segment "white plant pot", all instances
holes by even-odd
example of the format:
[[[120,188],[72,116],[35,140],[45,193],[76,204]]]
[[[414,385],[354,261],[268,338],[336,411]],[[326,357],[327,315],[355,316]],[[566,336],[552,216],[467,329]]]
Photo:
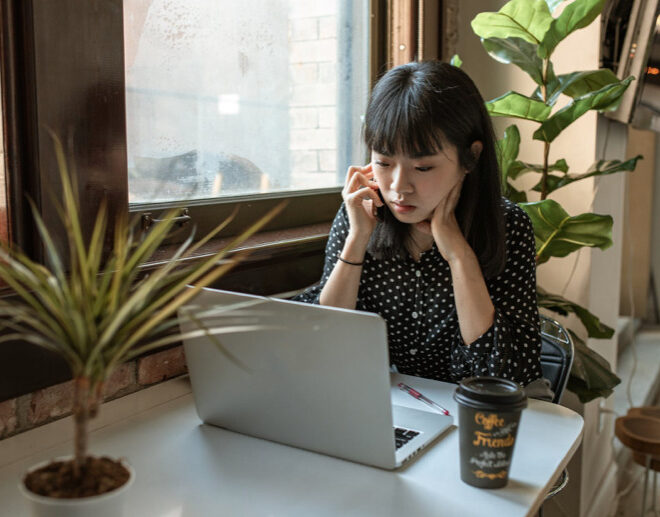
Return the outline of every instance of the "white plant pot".
[[[121,517],[128,516],[129,512],[125,511],[125,504],[127,493],[135,478],[135,472],[129,464],[122,460],[122,464],[129,472],[130,476],[126,483],[115,490],[96,496],[71,499],[54,498],[36,494],[27,489],[22,480],[18,483],[20,490],[29,505],[31,517]],[[28,472],[37,470],[54,460],[49,460],[31,467]],[[71,457],[55,458],[55,461],[70,461]]]

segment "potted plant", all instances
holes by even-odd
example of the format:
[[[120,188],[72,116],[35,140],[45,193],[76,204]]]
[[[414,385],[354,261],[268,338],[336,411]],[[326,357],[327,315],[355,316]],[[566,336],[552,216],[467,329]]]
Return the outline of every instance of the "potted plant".
[[[503,139],[498,142],[503,192],[512,200],[518,202],[531,218],[535,232],[537,264],[542,264],[552,257],[563,257],[583,247],[608,248],[611,244],[612,217],[608,215],[589,213],[571,216],[554,200],[547,196],[573,183],[587,178],[634,170],[641,155],[626,161],[612,160],[599,160],[583,173],[569,173],[569,166],[564,158],[550,163],[549,154],[552,143],[566,127],[590,110],[604,111],[616,109],[623,93],[634,78],[630,77],[621,80],[609,69],[577,71],[556,76],[551,59],[554,50],[569,34],[592,23],[602,11],[606,0],[575,0],[566,6],[559,16],[554,17],[553,12],[563,0],[511,0],[497,12],[481,12],[472,21],[472,28],[491,57],[502,63],[517,66],[529,75],[537,87],[528,95],[511,91],[485,104],[492,116],[512,117],[532,121],[539,125],[532,138],[543,143],[543,154],[539,163],[525,163],[517,159],[522,138],[516,125],[507,126]],[[584,403],[600,396],[608,397],[620,380],[611,370],[608,362],[585,344],[575,331],[568,329],[575,343],[575,355],[568,386]],[[575,314],[591,338],[610,338],[615,331],[601,322],[598,317],[576,303],[537,287],[538,307],[563,315]],[[538,201],[528,201],[528,193],[516,189],[510,181],[530,172],[541,176],[531,190],[539,197]],[[557,101],[563,94],[571,99],[562,109],[555,109]]]
[[[59,354],[68,363],[73,377],[74,391],[73,415],[74,427],[74,449],[72,457],[37,466],[24,477],[23,487],[38,515],[49,515],[44,508],[52,507],[57,515],[120,515],[121,511],[114,497],[130,484],[133,474],[124,462],[108,458],[96,458],[88,454],[88,422],[99,412],[104,382],[117,366],[150,350],[179,341],[182,337],[176,310],[190,300],[199,290],[220,278],[242,258],[242,253],[229,258],[230,251],[259,229],[282,209],[281,204],[261,218],[220,251],[202,259],[185,261],[230,222],[225,220],[201,240],[193,243],[192,234],[178,249],[170,260],[146,271],[144,265],[168,236],[174,225],[175,210],[141,236],[124,216],[114,224],[113,249],[105,256],[103,245],[109,226],[107,207],[101,203],[90,238],[85,239],[81,227],[79,207],[75,197],[75,177],[69,174],[61,141],[53,134],[63,194],[60,216],[67,236],[66,255],[57,249],[45,224],[33,205],[33,213],[47,259],[46,265],[33,261],[22,252],[5,244],[0,245],[0,278],[12,291],[12,297],[0,299],[0,326],[6,330],[0,341],[23,340]],[[213,329],[214,334],[233,330],[228,328]]]

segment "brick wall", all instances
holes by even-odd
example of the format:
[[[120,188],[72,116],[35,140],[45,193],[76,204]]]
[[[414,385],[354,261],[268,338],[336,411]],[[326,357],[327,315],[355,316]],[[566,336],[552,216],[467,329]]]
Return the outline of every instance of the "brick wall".
[[[291,188],[311,188],[335,185],[336,179],[337,59],[337,29],[336,2],[329,0],[298,0],[291,3],[289,15],[289,65],[291,89],[291,100],[289,112],[290,128],[290,155],[292,167]],[[73,384],[69,381],[0,403],[0,440],[71,414]],[[187,372],[183,350],[180,346],[123,365],[108,379],[103,400],[112,400]],[[0,239],[6,232],[3,209],[4,192],[0,188]]]
[[[72,410],[73,392],[73,380],[52,386],[0,403],[0,440],[70,415]],[[123,364],[114,371],[106,383],[104,391],[104,401],[112,400],[174,377],[188,373],[182,345]]]
[[[336,137],[337,93],[336,61],[337,57],[337,21],[334,2],[318,0],[314,3],[307,3],[291,10],[289,22],[289,63],[291,88],[290,117],[290,142],[291,186],[295,188],[311,188],[335,185],[337,141]]]

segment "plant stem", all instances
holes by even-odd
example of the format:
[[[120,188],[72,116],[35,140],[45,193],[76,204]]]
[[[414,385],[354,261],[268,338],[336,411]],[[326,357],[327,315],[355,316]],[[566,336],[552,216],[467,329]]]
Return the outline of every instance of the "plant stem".
[[[88,442],[88,428],[91,392],[89,379],[84,377],[79,377],[74,380],[74,405],[73,409],[74,423],[74,456],[73,471],[75,479],[80,479],[82,472],[82,468],[85,462],[87,456]]]
[[[549,157],[550,143],[545,141],[544,146],[543,168],[542,172],[541,195],[541,200],[546,199],[548,193],[547,190],[547,185],[548,167]]]
[[[541,201],[547,198],[547,186],[548,164],[550,146],[550,142],[544,142],[544,147],[543,164],[541,184]],[[546,104],[548,100],[547,73],[550,61],[548,56],[543,63],[543,75],[542,79],[543,83],[542,88],[543,99]]]

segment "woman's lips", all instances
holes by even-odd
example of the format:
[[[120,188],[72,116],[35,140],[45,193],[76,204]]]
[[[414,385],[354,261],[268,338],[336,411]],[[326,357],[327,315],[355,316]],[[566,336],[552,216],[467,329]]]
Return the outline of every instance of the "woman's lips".
[[[403,204],[402,203],[392,202],[392,208],[398,213],[405,214],[403,213],[408,213],[414,210],[416,206]]]

